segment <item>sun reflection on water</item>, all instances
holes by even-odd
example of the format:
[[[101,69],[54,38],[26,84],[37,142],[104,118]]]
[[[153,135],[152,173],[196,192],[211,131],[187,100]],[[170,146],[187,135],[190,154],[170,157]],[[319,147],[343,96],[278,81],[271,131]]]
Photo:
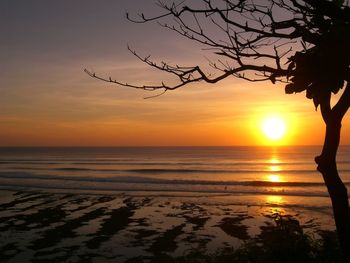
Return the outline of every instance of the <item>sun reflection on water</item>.
[[[270,174],[266,176],[266,181],[270,182],[275,183],[283,182],[283,180],[281,176],[277,174]]]
[[[276,157],[272,157],[269,162],[271,164],[276,164],[280,163],[280,160]]]
[[[267,182],[274,183],[268,188],[273,192],[279,192],[284,190],[282,188],[278,186],[278,183],[284,182],[286,181],[284,177],[283,176],[283,168],[281,164],[282,163],[280,159],[277,155],[273,154],[271,158],[267,160],[267,169],[268,173],[264,176],[264,180]],[[269,211],[272,213],[284,214],[284,209],[282,208],[286,201],[284,197],[280,195],[267,195],[265,198],[265,202],[268,206],[272,206],[269,208],[273,210]]]
[[[272,195],[270,195],[266,197],[266,203],[276,205],[282,205],[284,202],[284,200],[282,196]]]
[[[282,169],[281,165],[277,165],[281,163],[281,161],[275,156],[274,156],[268,161],[267,165],[268,164],[267,170],[271,172],[265,176],[265,181],[269,182],[274,183],[284,182],[285,181],[282,176],[278,172],[282,171]]]
[[[274,172],[281,171],[281,166],[272,165],[271,167],[270,165],[270,171]]]
[[[285,210],[283,207],[283,206],[285,203],[285,201],[283,197],[281,196],[273,195],[269,195],[268,197],[267,195],[265,201],[268,206],[270,206],[270,208],[268,209],[269,214],[281,214],[279,215],[285,214]]]

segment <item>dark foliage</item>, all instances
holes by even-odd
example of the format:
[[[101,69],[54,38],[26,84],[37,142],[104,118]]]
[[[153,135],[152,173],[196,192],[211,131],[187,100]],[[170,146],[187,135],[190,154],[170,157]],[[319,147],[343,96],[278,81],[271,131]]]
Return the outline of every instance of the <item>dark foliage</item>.
[[[306,97],[313,100],[316,108],[320,103],[321,97],[332,92],[335,94],[344,86],[345,81],[349,81],[350,49],[350,7],[340,8],[335,1],[331,2],[325,1],[310,1],[310,4],[314,11],[310,14],[310,27],[315,33],[315,40],[313,41],[314,47],[307,49],[304,44],[305,50],[298,52],[289,59],[289,63],[287,75],[292,83],[287,85],[285,90],[287,94],[299,92],[306,90]]]

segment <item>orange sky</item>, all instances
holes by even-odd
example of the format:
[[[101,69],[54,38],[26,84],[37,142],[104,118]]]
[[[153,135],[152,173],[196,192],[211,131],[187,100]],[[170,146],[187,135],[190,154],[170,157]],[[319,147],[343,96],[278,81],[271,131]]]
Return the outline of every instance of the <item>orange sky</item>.
[[[162,145],[265,145],[270,143],[263,135],[260,128],[262,118],[277,112],[287,123],[286,137],[279,143],[295,145],[322,144],[324,128],[319,111],[315,112],[312,101],[306,99],[304,94],[285,95],[283,86],[270,83],[253,83],[231,78],[215,85],[199,84],[177,90],[153,99],[142,99],[150,93],[105,84],[90,78],[82,71],[84,67],[125,81],[146,84],[159,80],[168,80],[166,76],[148,68],[127,52],[127,43],[144,55],[153,54],[155,59],[161,58],[174,63],[189,65],[206,62],[200,50],[189,42],[161,29],[156,25],[136,25],[125,21],[125,11],[149,10],[151,6],[140,0],[107,1],[106,5],[96,7],[93,1],[84,1],[84,5],[63,1],[52,3],[41,1],[25,4],[19,1],[7,1],[0,11],[1,30],[7,37],[0,45],[0,65],[2,73],[0,77],[0,146],[125,146]],[[343,124],[342,144],[350,144],[350,123],[348,117]]]

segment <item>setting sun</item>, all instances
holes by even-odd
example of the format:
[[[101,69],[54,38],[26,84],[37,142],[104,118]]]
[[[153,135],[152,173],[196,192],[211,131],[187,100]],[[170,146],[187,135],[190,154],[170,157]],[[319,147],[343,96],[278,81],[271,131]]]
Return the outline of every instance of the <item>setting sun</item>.
[[[271,140],[278,140],[282,139],[286,132],[286,126],[285,122],[282,118],[278,117],[267,117],[269,118],[265,118],[262,122],[262,130],[265,136]]]

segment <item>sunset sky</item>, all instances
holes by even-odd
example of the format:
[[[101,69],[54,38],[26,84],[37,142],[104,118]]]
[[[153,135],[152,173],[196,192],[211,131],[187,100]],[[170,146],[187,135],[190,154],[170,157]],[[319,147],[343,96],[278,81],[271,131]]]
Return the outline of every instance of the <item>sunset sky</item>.
[[[13,0],[0,2],[0,146],[112,146],[179,145],[264,145],[272,143],[262,134],[261,124],[265,117],[277,115],[286,121],[286,135],[278,144],[303,145],[323,143],[324,126],[319,111],[315,112],[312,101],[305,98],[305,94],[285,95],[283,84],[274,85],[270,82],[252,83],[232,77],[218,84],[212,85],[201,83],[170,92],[154,99],[143,99],[152,93],[124,88],[93,79],[83,72],[84,68],[124,81],[139,84],[158,83],[162,80],[167,80],[167,76],[149,68],[136,59],[127,49],[128,44],[142,55],[151,55],[156,60],[162,60],[183,65],[206,64],[206,59],[198,46],[152,23],[146,24],[134,24],[125,19],[126,10],[133,14],[143,12],[151,14],[159,11],[152,0],[106,0],[102,1],[80,0],[68,0],[54,1],[38,0],[26,1]],[[350,121],[348,117],[343,121],[342,144],[350,144]]]

